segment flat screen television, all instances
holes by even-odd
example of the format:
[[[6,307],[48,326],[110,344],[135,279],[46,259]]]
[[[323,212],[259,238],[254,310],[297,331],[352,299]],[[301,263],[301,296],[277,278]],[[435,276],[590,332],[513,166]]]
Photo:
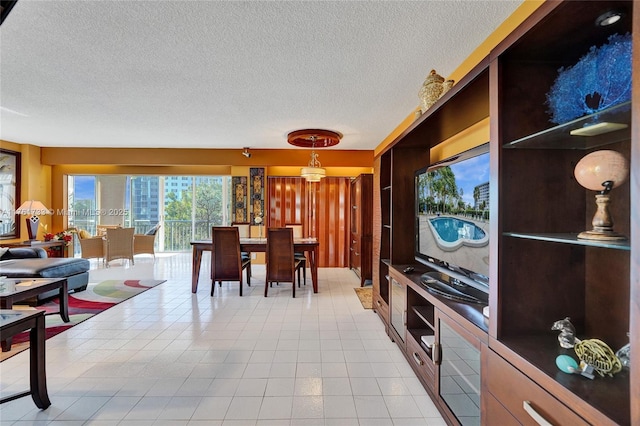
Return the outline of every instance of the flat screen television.
[[[415,172],[415,231],[415,259],[452,278],[487,294],[489,283],[489,186],[490,178],[489,143],[477,147],[441,161],[419,170]]]

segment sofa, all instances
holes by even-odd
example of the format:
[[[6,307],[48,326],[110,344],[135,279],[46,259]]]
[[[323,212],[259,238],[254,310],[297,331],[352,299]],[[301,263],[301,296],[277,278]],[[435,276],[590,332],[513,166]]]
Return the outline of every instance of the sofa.
[[[45,250],[38,247],[22,247],[18,248],[10,248],[4,251],[0,257],[0,275],[10,278],[24,277],[37,278],[57,278],[66,277],[69,291],[79,292],[85,290],[88,284],[90,264],[87,259],[71,258],[49,258]],[[57,295],[58,291],[54,290],[38,295],[37,300],[40,301]]]

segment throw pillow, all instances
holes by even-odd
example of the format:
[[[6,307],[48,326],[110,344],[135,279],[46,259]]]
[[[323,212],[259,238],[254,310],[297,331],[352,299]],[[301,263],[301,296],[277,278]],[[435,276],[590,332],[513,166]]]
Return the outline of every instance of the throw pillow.
[[[9,247],[0,247],[0,259],[2,258],[9,249]]]
[[[80,239],[91,238],[91,236],[89,232],[83,229],[81,229],[78,233],[78,235]]]
[[[159,228],[159,224],[156,225],[145,233],[145,235],[155,235],[157,232]]]

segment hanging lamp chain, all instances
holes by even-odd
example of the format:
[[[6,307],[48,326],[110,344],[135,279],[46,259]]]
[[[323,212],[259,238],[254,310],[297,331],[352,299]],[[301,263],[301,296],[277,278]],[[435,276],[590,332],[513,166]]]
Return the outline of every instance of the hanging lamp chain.
[[[313,135],[310,137],[312,144],[311,158],[309,163],[309,167],[316,168],[321,168],[321,164],[318,159],[319,155],[315,153],[315,143],[317,139],[317,135]]]

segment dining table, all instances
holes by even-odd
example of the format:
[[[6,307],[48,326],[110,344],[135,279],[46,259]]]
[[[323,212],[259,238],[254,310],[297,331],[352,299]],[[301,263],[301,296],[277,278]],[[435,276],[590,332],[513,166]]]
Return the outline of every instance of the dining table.
[[[317,238],[294,238],[294,252],[305,252],[308,258],[311,271],[312,284],[314,293],[318,293],[318,285],[317,262],[319,244]],[[203,252],[212,250],[212,240],[195,240],[190,243],[192,247],[192,293],[196,293],[197,291]],[[243,252],[266,252],[267,238],[240,238],[240,250]]]

